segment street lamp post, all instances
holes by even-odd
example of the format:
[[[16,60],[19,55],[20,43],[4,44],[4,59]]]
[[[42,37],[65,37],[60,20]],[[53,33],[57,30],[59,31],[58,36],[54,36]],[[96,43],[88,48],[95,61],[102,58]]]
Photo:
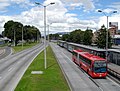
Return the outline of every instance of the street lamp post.
[[[46,55],[46,8],[47,6],[55,4],[56,3],[51,3],[47,5],[43,5],[37,2],[35,2],[35,4],[40,5],[44,7],[44,66],[46,70],[47,66]]]
[[[98,10],[98,12],[100,12],[104,14],[107,18],[107,28],[106,41],[106,61],[108,61],[108,57],[107,59],[108,53],[108,17],[110,16],[106,15],[106,13],[101,10]],[[117,13],[117,11],[112,11],[111,14],[113,13]]]

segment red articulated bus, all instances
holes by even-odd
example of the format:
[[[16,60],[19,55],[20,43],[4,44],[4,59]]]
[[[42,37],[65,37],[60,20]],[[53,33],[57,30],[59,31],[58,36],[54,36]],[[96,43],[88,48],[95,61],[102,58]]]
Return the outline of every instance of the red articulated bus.
[[[92,54],[91,54],[88,52],[84,52],[81,50],[82,51],[78,50],[73,50],[73,53],[72,58],[73,62],[75,62],[78,66],[79,64],[80,69],[81,68],[88,73],[91,77],[96,78],[103,78],[101,77],[105,78],[107,75],[107,63],[105,59],[98,56],[96,56]]]

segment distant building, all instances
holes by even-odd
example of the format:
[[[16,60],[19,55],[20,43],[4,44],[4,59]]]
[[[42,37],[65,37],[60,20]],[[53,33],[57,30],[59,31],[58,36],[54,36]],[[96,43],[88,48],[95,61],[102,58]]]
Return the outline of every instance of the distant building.
[[[118,34],[118,27],[114,27],[116,26],[109,28],[109,32],[111,37],[114,37],[114,35]]]
[[[120,35],[114,35],[113,39],[112,37],[113,41],[113,44],[118,45],[120,45]]]

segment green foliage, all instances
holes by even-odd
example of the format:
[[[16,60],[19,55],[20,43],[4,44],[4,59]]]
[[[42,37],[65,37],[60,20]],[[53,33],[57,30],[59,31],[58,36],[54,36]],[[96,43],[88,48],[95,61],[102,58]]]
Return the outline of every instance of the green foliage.
[[[88,28],[86,31],[82,31],[79,29],[78,28],[77,30],[70,32],[69,36],[68,34],[63,35],[62,38],[63,41],[74,42],[74,43],[83,44],[84,43],[86,45],[90,45],[92,43],[92,39],[93,35],[92,30],[88,30]]]
[[[69,86],[68,86],[66,81],[64,77],[56,60],[53,52],[51,48],[49,47],[47,50],[47,69],[44,69],[44,52],[40,53],[35,59],[29,67],[23,76],[15,90],[16,91],[70,91]],[[31,74],[32,71],[41,71],[39,70],[43,71],[43,74]]]
[[[58,40],[59,38],[59,34],[50,34],[49,36],[50,40]]]
[[[69,34],[64,34],[62,37],[63,42],[64,41],[68,41],[69,37]]]
[[[101,27],[101,28],[98,32],[98,33],[97,42],[96,40],[98,48],[106,48],[106,40],[107,30],[104,25],[102,26]],[[110,33],[108,31],[108,48],[111,48],[112,45],[111,40]]]
[[[23,31],[23,36],[24,40],[28,41],[29,40],[37,40],[37,37],[39,37],[40,39],[41,35],[41,34],[37,28],[33,26],[27,25],[23,26],[23,24],[19,22],[16,22],[12,20],[9,21],[4,24],[4,30],[2,34],[6,37],[10,38],[13,42],[14,38],[14,33],[15,35],[15,41],[17,45],[19,41],[22,40],[22,29]]]
[[[79,28],[78,30],[72,31],[69,36],[69,39],[67,39],[71,42],[78,43],[82,43],[83,37],[83,30],[82,32]]]
[[[84,33],[83,40],[83,44],[87,45],[91,45],[92,41],[92,39],[93,35],[92,30],[87,29]]]

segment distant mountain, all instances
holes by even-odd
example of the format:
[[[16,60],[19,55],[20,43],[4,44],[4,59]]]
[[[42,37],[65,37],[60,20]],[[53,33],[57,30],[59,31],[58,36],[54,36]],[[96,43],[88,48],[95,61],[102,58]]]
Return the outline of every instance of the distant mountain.
[[[57,32],[59,33],[55,33],[60,35],[69,34],[69,32],[68,32]]]

